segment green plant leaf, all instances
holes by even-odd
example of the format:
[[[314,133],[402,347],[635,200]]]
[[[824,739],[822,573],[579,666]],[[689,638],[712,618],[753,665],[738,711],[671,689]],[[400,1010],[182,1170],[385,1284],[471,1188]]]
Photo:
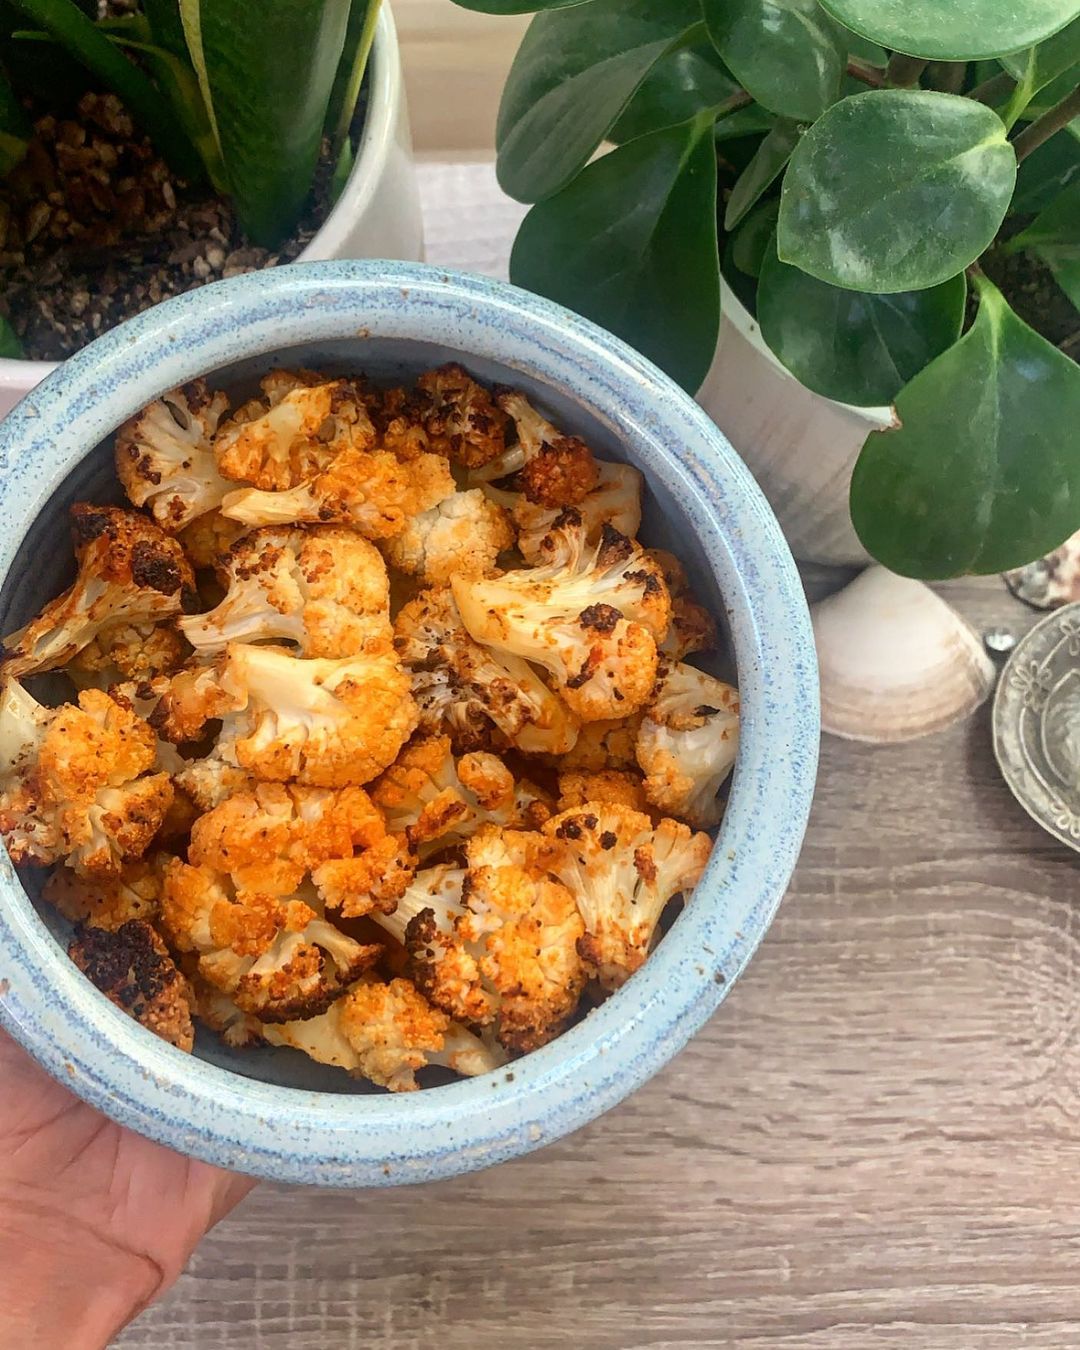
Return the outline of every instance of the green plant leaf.
[[[454,0],[455,4],[468,10],[498,15],[512,15],[573,7],[589,1],[587,0]]]
[[[702,0],[710,36],[729,69],[759,104],[785,117],[813,121],[838,97],[844,66],[844,51],[839,28],[815,0]]]
[[[843,43],[846,47],[848,56],[873,69],[884,70],[888,65],[889,54],[883,47],[849,30],[843,29]]]
[[[931,288],[879,295],[834,287],[780,261],[773,248],[766,252],[760,273],[756,311],[763,338],[778,358],[808,389],[829,398],[861,406],[887,405],[913,376],[958,339],[963,321],[967,289],[963,273]]]
[[[703,109],[720,104],[739,92],[739,86],[724,67],[712,45],[706,41],[670,50],[654,64],[609,133],[608,139],[619,145],[638,136],[686,121]]]
[[[767,253],[775,251],[775,230],[779,203],[778,199],[770,199],[757,206],[747,215],[733,235],[731,241],[731,260],[734,266],[745,275],[756,279],[760,276],[762,264]]]
[[[778,229],[779,258],[833,284],[857,290],[891,292],[919,289],[949,279],[973,260],[991,243],[1008,207],[1016,176],[1016,159],[1000,119],[992,110],[970,99],[930,91],[880,90],[853,96],[833,105],[802,138],[793,153],[783,184]]]
[[[692,392],[699,386],[712,360],[719,326],[719,276],[716,222],[716,163],[709,118],[705,115],[685,124],[644,135],[587,166],[566,189],[531,208],[519,231],[511,256],[510,279],[586,315],[629,341]]]
[[[1050,247],[1058,251],[1069,248],[1080,258],[1080,178],[1063,190],[1041,211],[1027,228],[1011,238],[1004,249],[1011,253],[1025,249]]]
[[[179,0],[142,0],[142,8],[149,26],[151,39],[154,45],[163,48],[177,56],[187,56],[187,49],[180,11]]]
[[[994,57],[1039,43],[1076,17],[1075,0],[966,0],[963,4],[950,0],[821,0],[825,8],[847,28],[887,48],[913,56],[942,60],[972,60]]]
[[[345,38],[328,105],[325,129],[330,138],[332,150],[340,156],[335,165],[335,174],[341,166],[340,150],[349,134],[374,38],[380,7],[380,0],[351,0]]]
[[[1065,293],[1074,306],[1080,311],[1080,259],[1075,250],[1059,250],[1050,248],[1033,249],[1035,254],[1050,270],[1057,284]]]
[[[770,131],[777,121],[776,116],[755,104],[751,104],[718,118],[714,127],[714,142],[719,143]]]
[[[1010,207],[1010,212],[1025,215],[1037,213],[1049,204],[1061,189],[1080,178],[1080,142],[1064,128],[1040,146],[1019,164],[1016,187]]]
[[[6,318],[0,314],[0,358],[9,359],[21,359],[25,356],[22,345],[15,332]]]
[[[23,159],[26,151],[31,130],[28,117],[2,69],[0,69],[0,175],[5,174]]]
[[[784,119],[778,122],[761,142],[750,161],[733,186],[726,205],[724,220],[724,230],[731,231],[774,182],[788,162],[799,139],[801,127],[798,123]]]
[[[202,173],[202,164],[195,150],[150,80],[129,60],[116,47],[71,0],[13,0],[14,7],[48,33],[92,74],[120,98],[134,119],[151,138],[157,148],[178,175],[189,180],[197,179]]]
[[[1080,19],[1076,19],[1065,27],[1036,46],[1001,56],[999,60],[1004,69],[1018,81],[1024,81],[1032,94],[1049,85],[1080,62]],[[1069,90],[1064,90],[1059,97],[1063,97]]]
[[[895,399],[901,428],[869,435],[851,478],[851,512],[855,528],[867,549],[886,566],[902,574],[930,579],[1011,569],[1048,553],[1080,526],[1080,457],[1075,452],[1076,427],[1080,421],[1080,367],[1016,317],[994,285],[978,276],[979,308],[973,327],[955,344],[914,377]]]
[[[500,103],[496,132],[498,179],[505,192],[521,201],[534,202],[558,192],[581,170],[610,130],[654,64],[701,22],[696,0],[591,0],[578,6],[538,15],[531,23],[514,59]]]
[[[311,189],[331,90],[342,52],[349,13],[349,0],[280,0],[260,8],[258,22],[253,22],[250,0],[180,0],[187,42],[211,115],[239,221],[252,242],[270,247],[278,245],[295,225]]]

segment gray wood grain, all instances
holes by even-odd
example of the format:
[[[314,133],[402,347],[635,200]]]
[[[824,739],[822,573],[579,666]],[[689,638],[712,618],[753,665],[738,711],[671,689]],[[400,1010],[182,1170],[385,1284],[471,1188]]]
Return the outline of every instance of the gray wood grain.
[[[771,1350],[1035,1350],[1080,1346],[1080,1039],[1077,1012],[1076,858],[1038,830],[1011,799],[992,766],[986,708],[965,725],[923,742],[874,750],[827,739],[809,838],[790,893],[766,942],[716,1017],[676,1061],[629,1101],[575,1136],[513,1164],[444,1184],[375,1194],[323,1194],[266,1185],[208,1239],[174,1292],[120,1338],[121,1350],[532,1350],[719,1347]],[[958,583],[949,593],[978,624],[1032,621],[995,583]]]

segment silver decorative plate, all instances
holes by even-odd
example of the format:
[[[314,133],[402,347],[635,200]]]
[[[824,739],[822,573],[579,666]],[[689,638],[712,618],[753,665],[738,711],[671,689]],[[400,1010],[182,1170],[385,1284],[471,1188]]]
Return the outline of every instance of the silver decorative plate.
[[[1005,780],[1021,805],[1046,831],[1080,852],[1080,603],[1074,603],[1054,612],[1036,624],[1016,646],[1001,674],[994,700],[993,719],[994,751]]]

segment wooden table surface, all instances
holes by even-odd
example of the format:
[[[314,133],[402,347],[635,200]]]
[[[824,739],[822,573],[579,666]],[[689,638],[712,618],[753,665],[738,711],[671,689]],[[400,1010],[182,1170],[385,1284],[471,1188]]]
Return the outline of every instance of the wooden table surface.
[[[1080,1346],[1080,1063],[1076,857],[1035,827],[1008,795],[993,766],[986,708],[963,726],[906,747],[866,748],[826,737],[812,822],[794,883],[769,936],[719,1012],[684,1052],[634,1097],[576,1135],[524,1159],[443,1184],[366,1194],[323,1193],[266,1184],[206,1241],[176,1290],[119,1339],[123,1350],[610,1350],[701,1346],[772,1350],[1010,1350]],[[993,581],[952,585],[951,597],[980,628],[1001,620],[1023,629],[1033,618]]]

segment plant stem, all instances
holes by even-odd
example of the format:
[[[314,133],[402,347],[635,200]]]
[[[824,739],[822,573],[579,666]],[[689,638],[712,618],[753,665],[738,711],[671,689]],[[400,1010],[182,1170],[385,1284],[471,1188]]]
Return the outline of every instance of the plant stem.
[[[1027,126],[1016,138],[1013,143],[1018,162],[1023,160],[1058,131],[1068,125],[1074,117],[1080,116],[1080,85],[1063,100]]]
[[[961,92],[968,64],[964,62],[931,62],[929,69],[930,84],[935,89],[941,92],[956,94]]]
[[[846,68],[849,75],[874,88],[883,88],[885,84],[885,79],[882,72],[862,64],[854,60],[849,60]]]
[[[740,90],[712,108],[707,110],[709,121],[716,121],[753,102],[752,96],[744,91]]]
[[[889,60],[886,72],[886,81],[890,86],[898,88],[909,88],[917,86],[921,75],[929,63],[928,59],[912,57],[899,53],[894,53]]]
[[[1007,72],[1003,71],[984,81],[968,92],[967,97],[985,104],[991,105],[1012,93],[1015,82]]]

